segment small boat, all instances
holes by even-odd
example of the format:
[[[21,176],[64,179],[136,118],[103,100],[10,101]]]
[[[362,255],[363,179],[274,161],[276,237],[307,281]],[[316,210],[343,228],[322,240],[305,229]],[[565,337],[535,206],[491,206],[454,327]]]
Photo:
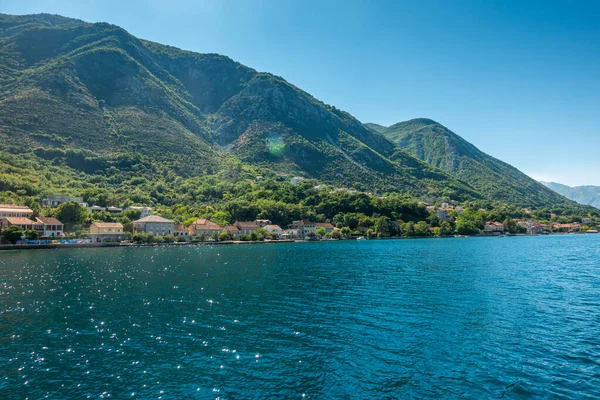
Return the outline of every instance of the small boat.
[[[356,239],[357,240],[364,240],[366,239],[362,236],[361,236]]]

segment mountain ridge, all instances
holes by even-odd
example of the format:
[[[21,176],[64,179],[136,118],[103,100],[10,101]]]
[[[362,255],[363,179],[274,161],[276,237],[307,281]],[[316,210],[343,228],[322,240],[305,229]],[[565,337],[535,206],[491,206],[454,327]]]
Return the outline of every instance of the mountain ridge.
[[[460,136],[434,120],[427,118],[416,118],[392,125],[381,131],[382,135],[420,159],[451,174],[468,183],[477,190],[486,193],[493,198],[527,206],[521,201],[525,194],[537,203],[552,202],[561,202],[560,197],[514,167],[483,152]],[[499,185],[489,185],[494,181]]]
[[[540,181],[541,183],[560,194],[580,204],[593,206],[594,207],[600,209],[600,186],[591,185],[575,186],[570,186],[554,182],[550,182]]]
[[[431,200],[446,198],[464,201],[510,201],[523,206],[572,205],[562,196],[539,196],[539,187],[507,197],[495,195],[504,192],[503,183],[490,192],[450,170],[445,171],[426,157],[414,157],[410,150],[368,127],[346,112],[324,103],[280,77],[252,69],[222,55],[197,53],[137,38],[118,26],[105,23],[91,23],[49,14],[21,16],[0,15],[0,55],[4,61],[0,67],[0,137],[4,142],[0,156],[0,189],[31,196],[34,192],[100,186],[124,198],[137,189],[135,175],[143,171],[149,181],[163,181],[170,186],[175,179],[245,170],[249,174],[265,169],[313,178],[330,184],[383,193],[396,192]],[[6,171],[21,171],[22,181]],[[433,126],[428,119],[421,119],[419,124]],[[35,174],[34,169],[53,172]],[[28,165],[34,170],[26,171],[22,165]]]

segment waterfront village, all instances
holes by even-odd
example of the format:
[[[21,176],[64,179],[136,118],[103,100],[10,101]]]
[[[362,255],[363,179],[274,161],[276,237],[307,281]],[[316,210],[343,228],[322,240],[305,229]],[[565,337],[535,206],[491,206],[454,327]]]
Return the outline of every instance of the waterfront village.
[[[69,213],[86,212],[89,222],[83,225],[62,222],[54,216],[44,216],[26,205],[0,204],[0,245],[71,244],[142,244],[165,243],[230,242],[320,240],[335,240],[355,238],[396,237],[453,236],[458,232],[452,227],[458,216],[466,210],[460,204],[441,203],[435,204],[419,203],[438,222],[438,226],[433,226],[424,221],[412,225],[413,234],[405,232],[406,224],[402,221],[389,221],[389,234],[382,235],[370,227],[358,226],[353,230],[346,226],[336,226],[327,221],[317,222],[306,220],[297,220],[284,227],[274,224],[269,219],[257,219],[250,221],[236,221],[232,224],[223,226],[204,218],[199,218],[185,224],[153,214],[153,209],[148,206],[128,206],[124,208],[114,206],[102,207],[85,203],[82,197],[58,195],[51,195],[41,199],[40,206],[55,211],[70,204],[71,210],[67,210],[68,219],[72,219]],[[495,221],[485,222],[483,230],[471,234],[500,236],[513,234],[536,235],[556,233],[598,233],[598,222],[591,218],[583,218],[579,221],[567,223],[563,222],[540,223],[530,219],[511,218],[503,222]],[[131,223],[109,222],[96,217],[100,213],[113,215],[116,222],[120,216],[131,218]],[[293,177],[291,183],[296,184],[303,178]],[[335,191],[359,192],[339,188]],[[321,191],[322,184],[314,187]],[[550,214],[555,219],[556,215]]]

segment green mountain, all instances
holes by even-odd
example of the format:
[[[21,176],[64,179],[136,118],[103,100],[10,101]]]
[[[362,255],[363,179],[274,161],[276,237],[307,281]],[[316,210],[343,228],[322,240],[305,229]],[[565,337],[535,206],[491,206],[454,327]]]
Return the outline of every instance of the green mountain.
[[[470,185],[488,198],[524,206],[530,206],[564,203],[564,198],[510,165],[495,158],[483,152],[447,128],[433,120],[424,118],[418,118],[396,124],[378,131],[384,136],[413,155],[426,162],[451,174]]]
[[[374,123],[365,123],[364,126],[370,130],[375,132],[379,133],[383,132],[386,128],[387,127]]]
[[[2,144],[0,189],[29,193],[37,187],[54,188],[80,186],[81,181],[94,182],[100,180],[109,190],[141,175],[152,180],[169,174],[185,177],[220,172],[237,163],[315,178],[333,184],[367,190],[406,192],[416,196],[475,198],[482,197],[467,184],[413,157],[378,134],[374,134],[349,114],[321,102],[279,77],[256,71],[220,55],[195,53],[135,38],[119,27],[103,23],[92,24],[77,20],[45,14],[24,16],[0,15],[0,140]],[[37,165],[33,170],[51,171],[41,176],[22,169],[23,159]],[[15,172],[21,174],[21,182],[15,182]],[[60,176],[55,175],[57,165],[62,168]],[[131,170],[137,173],[122,174]]]
[[[238,181],[263,173],[295,174],[335,185],[381,193],[394,192],[431,200],[444,198],[489,202],[498,200],[531,207],[568,205],[572,203],[524,175],[512,167],[481,152],[432,120],[415,120],[385,128],[372,123],[367,127],[351,115],[321,102],[278,76],[256,71],[221,55],[195,53],[136,38],[117,26],[104,23],[90,23],[54,15],[0,16],[0,201],[28,198],[33,199],[50,192],[81,194],[90,202],[131,201],[142,203],[192,203],[203,197],[194,189],[199,177],[213,176]],[[233,194],[216,192],[212,196]]]
[[[573,187],[553,182],[540,182],[544,185],[565,197],[583,205],[590,205],[599,209],[600,209],[600,186],[594,186],[590,185]]]

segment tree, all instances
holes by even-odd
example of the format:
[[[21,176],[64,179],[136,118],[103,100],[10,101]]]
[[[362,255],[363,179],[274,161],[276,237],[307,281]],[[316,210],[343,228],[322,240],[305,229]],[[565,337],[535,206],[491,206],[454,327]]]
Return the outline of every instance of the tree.
[[[163,241],[166,243],[173,243],[177,241],[177,238],[173,235],[166,235],[163,237]]]
[[[506,231],[513,234],[519,233],[519,226],[514,219],[510,218],[508,218],[503,222]]]
[[[39,235],[37,231],[35,230],[26,230],[25,232],[25,236],[27,240],[37,240],[39,237]]]
[[[439,229],[439,236],[448,236],[452,234],[453,234],[454,230],[451,223],[447,221],[445,221],[441,223]]]
[[[381,237],[387,237],[391,236],[392,226],[391,227],[391,222],[389,218],[384,216],[380,216],[382,217],[377,218],[375,222],[374,229],[378,236]]]
[[[429,229],[429,225],[426,221],[421,221],[416,224],[415,225],[415,235],[418,236],[429,236],[430,234]]]
[[[87,210],[75,201],[70,201],[72,202],[63,203],[57,208],[54,216],[64,224],[75,225],[82,224],[87,216]]]
[[[227,241],[229,238],[229,236],[227,232],[221,232],[219,236],[219,240],[222,241]]]
[[[258,234],[254,231],[250,233],[249,237],[250,241],[256,241],[258,238]]]
[[[325,236],[326,234],[327,233],[325,228],[321,227],[316,230],[316,234],[320,236]]]
[[[346,237],[350,237],[352,233],[351,229],[349,227],[345,226],[346,227],[342,227],[340,231],[343,236]]]
[[[342,234],[340,230],[335,230],[331,232],[329,234],[332,239],[338,239],[338,240],[342,238]]]
[[[21,239],[24,233],[22,229],[20,227],[16,226],[12,226],[7,228],[2,231],[2,237],[8,242],[12,244],[14,244],[19,240]]]
[[[402,224],[401,229],[402,235],[405,237],[411,237],[415,236],[415,226],[414,222],[410,221],[409,222]]]

